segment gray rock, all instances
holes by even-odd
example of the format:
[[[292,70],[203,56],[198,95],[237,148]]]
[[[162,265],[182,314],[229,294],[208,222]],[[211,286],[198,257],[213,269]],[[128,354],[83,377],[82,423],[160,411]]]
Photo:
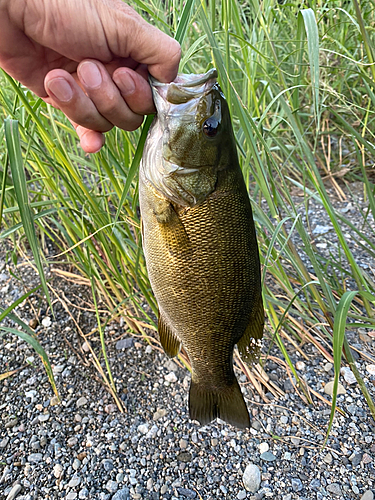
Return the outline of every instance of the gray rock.
[[[119,350],[120,350],[132,347],[134,342],[133,338],[129,337],[121,339],[116,343],[116,349]]]
[[[13,486],[8,495],[6,498],[6,500],[14,500],[20,492],[22,490],[22,486],[18,483]]]
[[[370,490],[366,490],[368,491],[365,491],[361,498],[361,500],[372,500],[374,499],[374,495],[372,491]]]
[[[79,476],[75,475],[70,479],[70,480],[68,484],[69,487],[72,488],[73,488],[77,486],[81,483],[81,478]]]
[[[79,491],[79,499],[83,500],[87,498],[88,498],[89,494],[89,492],[87,488],[84,488]]]
[[[40,453],[33,453],[28,456],[28,462],[31,463],[38,463],[42,461],[43,459],[43,455]]]
[[[112,460],[108,459],[107,459],[103,461],[103,463],[104,469],[108,472],[112,471],[114,469],[114,465]]]
[[[130,500],[130,492],[129,488],[126,487],[116,492],[112,498],[112,500]]]
[[[118,489],[118,483],[116,482],[117,481],[109,480],[106,485],[106,489],[111,493],[115,493]]]
[[[260,456],[261,459],[268,462],[274,461],[276,458],[277,457],[270,452],[269,451],[262,453]]]
[[[237,499],[242,500],[244,500],[246,498],[247,494],[246,495],[246,490],[240,490],[238,494],[237,495]]]
[[[318,491],[320,489],[321,485],[321,483],[319,479],[315,478],[310,482],[309,486],[311,490]]]
[[[74,491],[73,491],[69,493],[66,497],[67,500],[75,500],[77,497],[77,493]]]
[[[10,438],[6,437],[0,442],[0,448],[4,448],[8,445],[9,439]]]
[[[261,481],[261,475],[260,470],[257,465],[251,463],[246,466],[243,476],[243,482],[246,489],[247,490],[255,494],[259,489]]]
[[[328,485],[326,489],[328,489],[326,490],[334,495],[340,496],[342,495],[342,491],[340,485],[337,483],[332,483]]]
[[[360,463],[362,459],[363,455],[362,453],[353,453],[349,458],[349,459],[354,467],[358,466]]]
[[[301,480],[298,478],[292,478],[291,481],[293,491],[297,492],[302,490],[303,489],[303,485]]]
[[[81,397],[77,400],[76,404],[77,408],[79,408],[87,404],[87,398],[85,397]]]
[[[187,498],[191,499],[195,499],[197,496],[196,492],[190,489],[184,488],[177,488],[178,494],[184,496]]]
[[[334,381],[329,381],[324,387],[324,392],[328,395],[332,396],[333,394],[333,389]],[[337,391],[338,396],[340,394],[346,394],[346,391],[342,384],[339,381]]]

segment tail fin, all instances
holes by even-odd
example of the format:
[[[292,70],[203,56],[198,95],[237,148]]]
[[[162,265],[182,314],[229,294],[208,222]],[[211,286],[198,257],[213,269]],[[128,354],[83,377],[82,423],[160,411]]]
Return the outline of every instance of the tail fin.
[[[238,383],[235,378],[233,384],[221,390],[209,391],[199,384],[191,382],[189,397],[189,404],[190,418],[198,421],[203,425],[208,424],[217,417],[236,427],[241,428],[250,427],[250,420],[247,408]]]

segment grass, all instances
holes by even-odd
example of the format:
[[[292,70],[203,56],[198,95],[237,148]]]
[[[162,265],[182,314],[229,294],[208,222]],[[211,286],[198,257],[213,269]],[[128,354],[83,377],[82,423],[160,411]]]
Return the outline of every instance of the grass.
[[[350,229],[355,244],[372,260],[375,255],[374,121],[375,117],[374,2],[311,1],[302,5],[297,1],[252,0],[243,4],[237,0],[182,1],[135,0],[134,4],[146,18],[182,43],[181,72],[202,72],[215,65],[231,110],[241,164],[253,205],[262,262],[268,338],[278,346],[285,360],[279,359],[280,364],[296,378],[296,388],[306,401],[318,396],[299,375],[290,358],[291,351],[308,358],[303,345],[310,341],[328,361],[334,360],[336,383],[343,356],[352,368],[374,418],[375,407],[356,367],[345,333],[346,328],[375,328],[374,304],[375,276],[358,265],[345,235]],[[16,249],[27,236],[46,293],[49,287],[43,278],[43,246],[47,238],[53,241],[59,255],[49,259],[49,264],[69,262],[91,282],[94,300],[104,300],[113,318],[123,316],[132,330],[147,336],[146,324],[155,331],[157,307],[150,288],[141,247],[137,171],[144,141],[151,119],[146,120],[142,129],[130,134],[117,129],[107,134],[105,147],[96,155],[84,155],[69,122],[59,113],[5,75],[0,90],[0,116],[18,121],[20,138],[13,122],[0,129],[1,139],[7,132],[7,146],[1,140],[0,159],[0,238],[12,240]],[[293,188],[301,191],[306,215],[312,199],[319,204],[337,236],[336,251],[340,257],[327,262],[316,247],[308,214],[304,223],[291,193]],[[344,185],[349,189],[354,181],[360,183],[368,204],[362,215],[362,223],[355,226],[333,207],[328,188],[332,188],[339,199],[344,199]],[[279,395],[260,367],[250,370],[237,358],[236,362],[264,397],[264,388]],[[97,367],[111,392],[116,397],[105,349],[104,329],[97,315],[105,364],[96,353]],[[336,392],[332,401],[331,426],[336,402]],[[186,356],[179,359],[188,367]]]

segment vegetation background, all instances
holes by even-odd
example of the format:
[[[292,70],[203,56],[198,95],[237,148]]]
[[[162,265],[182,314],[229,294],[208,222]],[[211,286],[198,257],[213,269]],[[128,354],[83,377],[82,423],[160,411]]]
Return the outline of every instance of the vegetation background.
[[[371,260],[375,257],[374,219],[375,215],[374,127],[375,115],[375,0],[356,1],[196,0],[132,0],[131,4],[149,21],[181,42],[183,55],[179,72],[204,72],[215,65],[231,111],[241,164],[253,206],[262,263],[268,346],[275,342],[307,402],[311,397],[309,389],[297,373],[288,355],[288,348],[300,350],[303,342],[313,342],[324,357],[335,362],[335,389],[332,404],[332,421],[342,353],[350,365],[375,419],[375,408],[365,384],[359,374],[345,335],[345,327],[375,329],[375,276],[358,265],[345,236],[348,227],[355,234],[355,242]],[[123,316],[132,330],[147,336],[156,329],[157,307],[149,285],[141,244],[138,204],[138,168],[143,146],[152,117],[146,119],[142,129],[131,133],[116,129],[107,134],[105,147],[96,155],[86,155],[79,147],[75,132],[64,116],[3,73],[0,90],[0,241],[10,240],[12,249],[8,256],[8,265],[16,267],[19,256],[27,258],[26,249],[31,249],[33,258],[30,262],[40,272],[41,290],[30,290],[6,310],[0,308],[0,323],[6,316],[20,327],[0,326],[1,334],[15,334],[30,342],[41,356],[54,388],[53,376],[48,360],[33,330],[18,318],[14,310],[27,297],[42,290],[50,301],[50,288],[43,271],[46,265],[60,266],[68,262],[90,281],[93,301],[96,307],[100,299],[107,304],[111,319]],[[344,184],[349,191],[354,180],[361,185],[368,207],[361,211],[362,223],[355,226],[333,207],[327,188],[332,186],[340,198]],[[316,247],[307,211],[312,199],[324,209],[324,220],[331,223],[338,240],[331,259],[324,258]],[[94,353],[98,369],[116,399],[116,394],[105,349],[104,321],[96,311],[102,351]],[[260,367],[250,370],[237,358],[237,362],[252,381],[266,383]],[[303,221],[291,194],[296,187],[302,195],[305,217]],[[44,250],[49,239],[53,243],[57,255],[46,257]],[[180,359],[189,368],[188,360],[182,352]]]

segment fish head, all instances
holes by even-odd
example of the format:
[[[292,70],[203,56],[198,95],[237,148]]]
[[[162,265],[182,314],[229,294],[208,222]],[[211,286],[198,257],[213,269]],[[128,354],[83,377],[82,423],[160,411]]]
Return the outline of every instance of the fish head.
[[[218,171],[227,167],[231,157],[237,159],[228,105],[216,80],[217,76],[216,68],[198,76],[179,74],[174,82],[167,84],[161,83],[150,77],[151,84],[157,115],[149,135],[143,160],[145,175],[166,197],[183,206],[192,206],[203,201],[215,188]]]

